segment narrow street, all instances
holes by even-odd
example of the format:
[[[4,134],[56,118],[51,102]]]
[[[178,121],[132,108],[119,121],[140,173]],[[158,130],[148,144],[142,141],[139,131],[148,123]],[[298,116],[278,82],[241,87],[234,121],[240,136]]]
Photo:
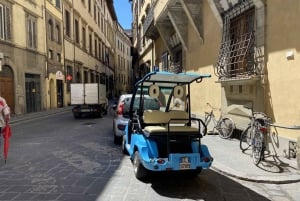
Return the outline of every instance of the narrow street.
[[[112,124],[112,119],[109,115],[102,118],[90,118],[74,119],[70,111],[30,120],[12,123],[13,135],[10,141],[10,146],[8,160],[5,165],[2,157],[0,167],[0,201],[18,200],[27,201],[39,200],[58,201],[117,201],[121,200],[128,201],[155,200],[159,201],[170,200],[190,200],[223,201],[247,200],[265,201],[270,200],[250,189],[245,187],[240,183],[211,170],[202,171],[200,175],[196,178],[171,173],[153,174],[145,181],[139,181],[134,176],[131,163],[128,156],[122,154],[120,146],[113,143]],[[243,182],[247,185],[257,190],[261,184]]]

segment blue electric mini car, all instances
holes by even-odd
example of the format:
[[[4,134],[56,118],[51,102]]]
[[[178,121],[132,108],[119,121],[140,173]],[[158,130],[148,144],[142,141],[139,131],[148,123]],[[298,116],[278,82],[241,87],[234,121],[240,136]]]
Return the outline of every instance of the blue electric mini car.
[[[201,143],[201,139],[206,133],[206,127],[202,119],[191,118],[191,107],[190,98],[191,89],[190,85],[199,83],[205,78],[209,78],[211,75],[203,75],[192,73],[180,73],[176,74],[168,72],[151,72],[136,83],[130,105],[129,114],[129,119],[122,142],[122,148],[124,153],[128,153],[133,163],[135,176],[139,179],[144,178],[149,171],[186,171],[198,174],[202,169],[206,169],[210,167],[213,160],[206,145]],[[148,101],[150,96],[152,101]],[[197,90],[196,93],[201,93]]]

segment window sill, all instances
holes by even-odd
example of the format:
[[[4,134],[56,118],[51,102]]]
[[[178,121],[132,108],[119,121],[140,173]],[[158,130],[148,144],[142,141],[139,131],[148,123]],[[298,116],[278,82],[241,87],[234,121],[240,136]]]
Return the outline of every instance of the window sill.
[[[219,78],[219,80],[215,82],[217,83],[221,83],[223,85],[240,85],[249,84],[253,84],[262,79],[262,75],[249,75],[247,76],[238,77],[224,78]]]

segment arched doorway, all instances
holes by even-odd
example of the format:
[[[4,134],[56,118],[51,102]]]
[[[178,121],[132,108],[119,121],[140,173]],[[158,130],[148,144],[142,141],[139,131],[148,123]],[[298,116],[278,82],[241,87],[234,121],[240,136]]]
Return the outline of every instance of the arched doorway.
[[[5,98],[11,110],[11,113],[14,113],[15,103],[14,88],[14,79],[13,72],[10,66],[6,65],[2,66],[2,71],[0,71],[0,92],[1,96]]]

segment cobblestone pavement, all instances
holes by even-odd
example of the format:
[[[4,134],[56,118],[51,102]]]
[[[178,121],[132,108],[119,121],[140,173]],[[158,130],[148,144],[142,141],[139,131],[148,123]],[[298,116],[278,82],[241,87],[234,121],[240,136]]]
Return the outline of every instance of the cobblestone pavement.
[[[216,165],[210,170],[204,170],[198,177],[192,177],[171,173],[153,173],[146,181],[139,181],[134,176],[131,162],[128,156],[122,154],[120,146],[113,144],[112,121],[110,116],[98,119],[86,118],[74,120],[69,109],[48,114],[42,113],[38,114],[31,114],[30,118],[20,117],[15,117],[12,124],[13,134],[7,164],[0,160],[0,201],[10,201],[14,200],[31,201],[37,200],[42,201],[120,201],[163,201],[176,200],[235,201],[252,201],[283,200],[298,201],[300,196],[299,183],[279,184],[274,184],[241,180],[236,177],[229,177],[224,171],[217,171],[223,160],[215,158]],[[213,138],[207,138],[206,143],[218,141]],[[217,156],[217,152],[212,149],[212,153]],[[241,170],[245,164],[240,164]]]

